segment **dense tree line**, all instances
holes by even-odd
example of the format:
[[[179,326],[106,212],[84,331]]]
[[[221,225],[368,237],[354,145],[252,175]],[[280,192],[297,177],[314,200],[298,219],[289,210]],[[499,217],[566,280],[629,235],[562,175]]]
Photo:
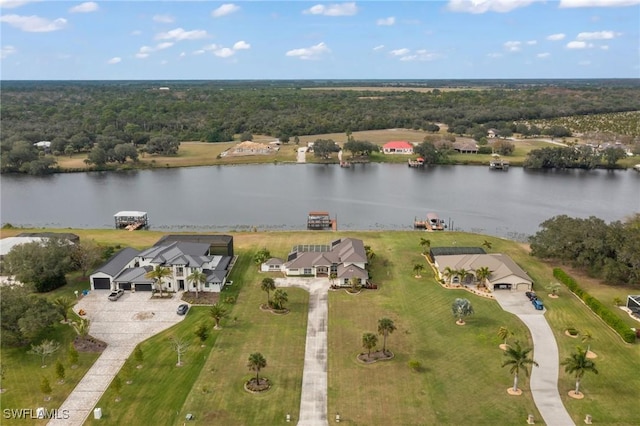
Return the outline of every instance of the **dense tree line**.
[[[532,255],[540,258],[557,260],[568,263],[575,267],[583,269],[593,276],[600,277],[610,284],[617,284],[624,283],[640,286],[640,213],[623,222],[617,221],[608,224],[598,217],[590,217],[585,219],[569,217],[565,215],[556,216],[544,222],[540,225],[542,229],[530,238]]]
[[[625,158],[626,154],[622,148],[614,147],[607,148],[601,151],[595,149],[589,146],[582,145],[580,146],[556,147],[547,147],[533,150],[528,153],[524,165],[526,168],[539,169],[551,169],[555,168],[560,169],[570,168],[593,169],[602,165],[607,168],[614,168],[618,160]]]
[[[453,134],[470,134],[481,138],[489,128],[495,128],[502,138],[517,132],[526,135],[549,135],[555,137],[570,135],[571,131],[560,126],[543,128],[514,123],[529,120],[634,110],[640,110],[640,87],[636,84],[591,87],[583,85],[555,87],[522,84],[483,90],[378,91],[338,90],[302,90],[303,82],[252,82],[248,83],[200,82],[172,82],[169,90],[155,90],[151,82],[3,82],[0,95],[2,171],[35,172],[56,167],[52,160],[32,156],[24,159],[25,143],[32,144],[44,140],[52,142],[51,152],[61,155],[71,155],[75,152],[89,152],[100,146],[89,160],[96,165],[136,159],[132,147],[141,152],[171,154],[178,150],[178,141],[228,141],[238,134],[269,134],[284,140],[301,135],[394,128],[408,128],[435,131],[438,123],[445,123]]]

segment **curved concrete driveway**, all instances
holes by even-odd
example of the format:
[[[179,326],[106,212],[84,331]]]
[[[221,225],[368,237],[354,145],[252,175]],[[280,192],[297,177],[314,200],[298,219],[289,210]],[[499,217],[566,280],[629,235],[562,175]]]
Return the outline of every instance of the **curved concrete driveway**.
[[[94,409],[96,404],[137,344],[181,321],[184,317],[176,314],[177,307],[181,302],[179,293],[171,299],[150,300],[151,292],[125,293],[118,301],[112,302],[107,300],[108,290],[97,290],[82,298],[74,307],[76,314],[81,308],[87,313],[86,318],[91,319],[90,334],[109,345],[83,377],[59,409],[59,413],[69,413],[69,419],[49,421],[48,426],[81,426]],[[103,412],[108,411],[109,407],[102,407]]]
[[[557,384],[559,369],[559,356],[557,344],[552,331],[544,315],[545,310],[537,311],[523,293],[519,292],[493,291],[494,296],[503,309],[518,316],[530,330],[532,336],[534,348],[534,358],[540,367],[533,367],[531,372],[530,383],[531,390],[534,401],[546,424],[550,426],[569,426],[575,424],[566,410],[560,397]]]
[[[305,352],[300,409],[298,426],[327,426],[327,358],[328,298],[329,280],[325,278],[316,279],[276,278],[276,287],[295,287],[307,290],[310,294]]]

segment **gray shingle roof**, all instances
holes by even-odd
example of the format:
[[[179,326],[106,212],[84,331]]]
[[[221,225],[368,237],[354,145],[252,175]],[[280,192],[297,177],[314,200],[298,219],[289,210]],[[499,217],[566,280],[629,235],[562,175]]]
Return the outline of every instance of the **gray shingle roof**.
[[[101,272],[106,274],[112,277],[116,276],[125,266],[139,254],[138,250],[131,248],[125,248],[113,256],[104,264],[94,271],[94,273]]]

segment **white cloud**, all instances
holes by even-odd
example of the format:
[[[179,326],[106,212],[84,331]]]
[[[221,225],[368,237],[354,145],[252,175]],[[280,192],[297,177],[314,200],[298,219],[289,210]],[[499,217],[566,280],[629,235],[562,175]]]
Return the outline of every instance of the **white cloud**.
[[[565,34],[561,33],[556,33],[558,34],[553,34],[546,37],[546,39],[552,41],[556,41],[563,40],[566,36]]]
[[[402,56],[406,55],[411,52],[410,51],[408,48],[403,48],[399,49],[396,49],[389,52],[391,55],[396,56]]]
[[[394,25],[396,21],[395,18],[396,17],[389,17],[385,18],[379,19],[375,23],[379,26],[390,26]]]
[[[98,4],[95,2],[84,2],[69,9],[70,14],[71,13],[88,13],[97,11],[99,8]]]
[[[153,18],[152,18],[154,22],[163,23],[172,23],[176,20],[173,16],[165,14],[163,15],[158,14],[153,16]]]
[[[193,55],[200,55],[205,53],[205,50],[203,49],[199,49],[201,50],[197,50],[193,52]]]
[[[109,64],[115,64],[120,63],[122,59],[119,57],[113,57],[106,62]]]
[[[536,55],[537,57],[542,59],[545,58],[549,57],[550,55],[550,53],[546,52],[542,53],[540,53]]]
[[[60,30],[67,26],[67,20],[63,18],[52,20],[33,15],[31,16],[25,16],[15,15],[10,15],[0,16],[0,22],[5,22],[14,27],[26,32],[48,32]]]
[[[614,33],[613,31],[601,31],[599,32],[583,32],[578,34],[577,40],[599,40],[612,39],[622,34],[618,33]]]
[[[31,3],[35,1],[40,1],[38,0],[0,0],[0,8],[4,8],[8,9],[15,8]]]
[[[559,8],[569,8],[592,7],[616,7],[637,5],[640,4],[640,0],[560,0]]]
[[[155,36],[155,40],[170,40],[172,39],[177,41],[188,40],[192,40],[204,38],[208,36],[206,30],[198,30],[186,31],[182,28],[177,28],[167,32],[159,33]]]
[[[215,18],[216,18],[228,15],[238,11],[240,7],[234,4],[230,3],[228,4],[224,4],[219,7],[211,12],[211,15]]]
[[[400,58],[400,61],[427,61],[435,59],[438,55],[434,53],[431,53],[424,49],[419,49],[414,54],[410,55],[405,55]]]
[[[382,49],[386,46],[382,45],[377,45],[379,46],[376,46],[372,49],[375,51],[377,51]]]
[[[229,57],[235,54],[234,50],[225,47],[214,51],[214,53],[216,56],[224,58]]]
[[[521,50],[521,48],[522,42],[518,41],[508,41],[504,43],[504,47],[507,51],[512,52],[516,52]]]
[[[350,3],[334,4],[327,5],[319,4],[315,5],[308,9],[303,11],[303,13],[308,14],[330,16],[348,16],[357,15],[358,9],[355,2],[348,2]]]
[[[8,45],[0,47],[0,59],[4,59],[10,55],[13,54],[17,53],[17,49],[14,46]]]
[[[185,57],[187,55],[186,52],[181,52],[179,55],[179,57]]]
[[[537,41],[535,40],[530,40],[525,43],[528,45],[536,45],[537,43]]]
[[[251,47],[252,46],[244,41],[239,41],[235,43],[233,47],[233,50],[241,50],[250,49]]]
[[[583,49],[591,47],[593,47],[593,45],[588,43],[584,41],[572,41],[568,43],[567,43],[566,47],[569,49]]]
[[[458,12],[478,14],[489,12],[505,13],[518,8],[525,7],[533,3],[536,0],[449,0],[448,9],[453,12]]]
[[[321,42],[316,45],[306,48],[294,49],[286,52],[286,56],[298,57],[303,60],[315,60],[319,59],[326,53],[330,53],[331,51],[325,43]]]
[[[157,51],[166,49],[174,45],[174,43],[172,42],[164,42],[156,45],[155,47],[145,46],[140,47],[139,51],[137,52],[135,56],[140,59],[148,58],[151,55],[149,54]]]
[[[499,53],[489,53],[487,56],[491,58],[499,58],[503,56],[503,54]]]

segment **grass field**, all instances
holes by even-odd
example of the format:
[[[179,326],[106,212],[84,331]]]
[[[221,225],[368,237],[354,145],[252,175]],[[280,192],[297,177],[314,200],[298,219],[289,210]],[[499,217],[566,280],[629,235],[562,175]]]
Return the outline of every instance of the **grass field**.
[[[496,303],[459,290],[444,289],[435,282],[428,268],[421,279],[413,278],[413,264],[425,261],[420,255],[420,232],[355,232],[351,233],[298,232],[234,233],[234,246],[240,258],[233,274],[234,285],[227,290],[238,298],[221,330],[215,331],[204,349],[199,347],[192,333],[196,323],[206,316],[206,309],[194,309],[182,323],[144,343],[145,365],[132,385],[124,385],[123,402],[113,403],[114,393],[109,389],[101,403],[107,424],[133,423],[142,417],[151,424],[177,424],[188,412],[196,415],[193,424],[265,425],[281,423],[289,412],[297,422],[302,374],[308,296],[300,290],[288,289],[290,314],[279,317],[259,310],[267,295],[258,288],[262,275],[250,260],[257,249],[267,247],[274,256],[285,257],[293,244],[322,244],[342,236],[361,238],[376,254],[372,269],[373,281],[381,285],[378,291],[367,291],[355,296],[342,292],[329,292],[328,414],[330,420],[339,412],[343,422],[353,425],[378,424],[463,424],[472,421],[477,424],[523,424],[529,412],[541,421],[524,377],[519,386],[525,391],[522,397],[507,396],[506,389],[513,381],[507,369],[500,366],[503,360],[497,329],[507,325],[521,342],[531,342],[527,330],[516,317],[502,311]],[[547,297],[543,287],[553,280],[550,266],[529,256],[524,245],[497,238],[452,232],[426,234],[434,246],[474,246],[488,240],[494,245],[490,251],[507,253],[533,277],[537,291],[549,309],[546,315],[558,342],[561,360],[582,343],[563,334],[568,326],[593,333],[591,348],[599,356],[595,361],[601,374],[584,376],[581,388],[586,398],[578,402],[567,395],[575,380],[561,371],[558,388],[575,423],[580,424],[588,412],[600,424],[637,425],[637,398],[640,388],[640,345],[627,345],[563,287],[557,300]],[[391,317],[398,329],[389,336],[387,347],[397,356],[391,361],[365,366],[356,362],[363,332],[376,332],[378,318]],[[140,247],[154,243],[162,234],[148,231],[133,233],[110,230],[68,230],[82,237]],[[269,364],[261,373],[273,381],[274,387],[263,395],[249,395],[241,386],[252,374],[246,367],[247,357],[254,351],[262,352]],[[190,335],[194,340],[184,367],[175,368],[175,355],[165,342],[169,335]],[[468,297],[476,311],[463,328],[456,325],[449,309],[454,297]],[[409,360],[419,361],[423,367],[418,373],[407,366]]]

